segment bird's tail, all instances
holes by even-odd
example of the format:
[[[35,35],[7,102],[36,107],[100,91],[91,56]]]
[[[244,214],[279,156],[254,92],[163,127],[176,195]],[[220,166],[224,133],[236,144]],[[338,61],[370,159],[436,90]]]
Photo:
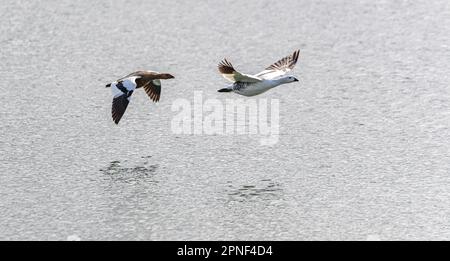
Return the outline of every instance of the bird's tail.
[[[232,92],[232,89],[230,88],[221,88],[223,89],[219,89],[218,92]]]
[[[107,83],[109,84],[106,84],[106,88],[110,87],[111,85],[111,83]]]

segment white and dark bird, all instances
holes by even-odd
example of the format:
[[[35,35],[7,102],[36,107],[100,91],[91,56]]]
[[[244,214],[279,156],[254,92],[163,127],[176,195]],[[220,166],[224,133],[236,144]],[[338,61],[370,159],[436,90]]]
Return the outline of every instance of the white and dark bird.
[[[218,65],[218,69],[224,78],[232,82],[232,84],[225,88],[218,90],[218,92],[233,92],[245,96],[254,96],[265,92],[282,84],[296,82],[299,80],[291,75],[286,75],[286,73],[292,70],[296,64],[299,57],[300,50],[297,50],[292,54],[281,59],[268,67],[263,71],[254,75],[244,74],[236,71],[231,63],[225,59]]]
[[[106,87],[110,87],[113,95],[112,110],[112,117],[114,122],[118,124],[124,114],[133,93],[135,89],[142,87],[152,101],[157,102],[159,101],[161,93],[161,83],[160,79],[170,79],[175,77],[168,73],[162,73],[151,71],[136,71],[113,82],[106,85]]]

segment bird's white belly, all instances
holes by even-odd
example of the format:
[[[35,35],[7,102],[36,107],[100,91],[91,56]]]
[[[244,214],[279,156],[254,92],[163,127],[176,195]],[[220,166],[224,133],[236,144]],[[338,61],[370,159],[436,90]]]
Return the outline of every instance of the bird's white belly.
[[[244,96],[254,96],[263,93],[276,86],[273,83],[269,82],[257,82],[259,83],[254,83],[250,84],[244,88],[243,88],[239,90],[234,90],[234,92]]]

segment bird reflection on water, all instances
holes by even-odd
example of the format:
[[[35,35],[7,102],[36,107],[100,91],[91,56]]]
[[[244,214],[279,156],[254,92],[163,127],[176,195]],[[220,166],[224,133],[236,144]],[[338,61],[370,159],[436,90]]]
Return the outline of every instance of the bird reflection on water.
[[[126,160],[122,161],[116,160],[111,161],[107,167],[99,170],[102,172],[112,177],[112,178],[126,181],[127,180],[132,180],[138,178],[148,177],[152,177],[156,172],[160,166],[157,164],[150,164],[149,160],[152,156],[141,156],[141,162],[132,164]]]
[[[276,182],[269,179],[264,179],[257,182],[253,185],[244,185],[234,186],[230,181],[227,189],[227,193],[229,196],[229,200],[233,201],[237,201],[241,202],[251,200],[276,200],[281,198],[282,189],[280,184]]]

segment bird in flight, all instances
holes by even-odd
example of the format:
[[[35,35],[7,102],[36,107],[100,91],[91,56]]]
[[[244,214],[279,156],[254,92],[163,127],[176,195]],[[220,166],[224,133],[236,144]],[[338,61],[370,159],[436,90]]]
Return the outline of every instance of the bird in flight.
[[[122,117],[128,105],[132,95],[135,89],[142,87],[152,101],[157,102],[159,101],[161,92],[161,83],[160,79],[171,79],[175,77],[168,73],[162,73],[151,71],[136,71],[113,82],[106,85],[106,87],[110,87],[113,95],[112,108],[112,117],[114,122],[118,124]]]
[[[244,74],[236,71],[231,63],[225,59],[219,63],[218,68],[219,71],[225,79],[229,80],[232,84],[225,88],[218,90],[218,92],[233,92],[245,96],[254,96],[265,92],[279,85],[298,81],[298,79],[291,75],[286,75],[286,73],[292,70],[296,64],[299,57],[300,50],[296,50],[294,53],[281,59],[268,67],[263,71],[255,75]]]

